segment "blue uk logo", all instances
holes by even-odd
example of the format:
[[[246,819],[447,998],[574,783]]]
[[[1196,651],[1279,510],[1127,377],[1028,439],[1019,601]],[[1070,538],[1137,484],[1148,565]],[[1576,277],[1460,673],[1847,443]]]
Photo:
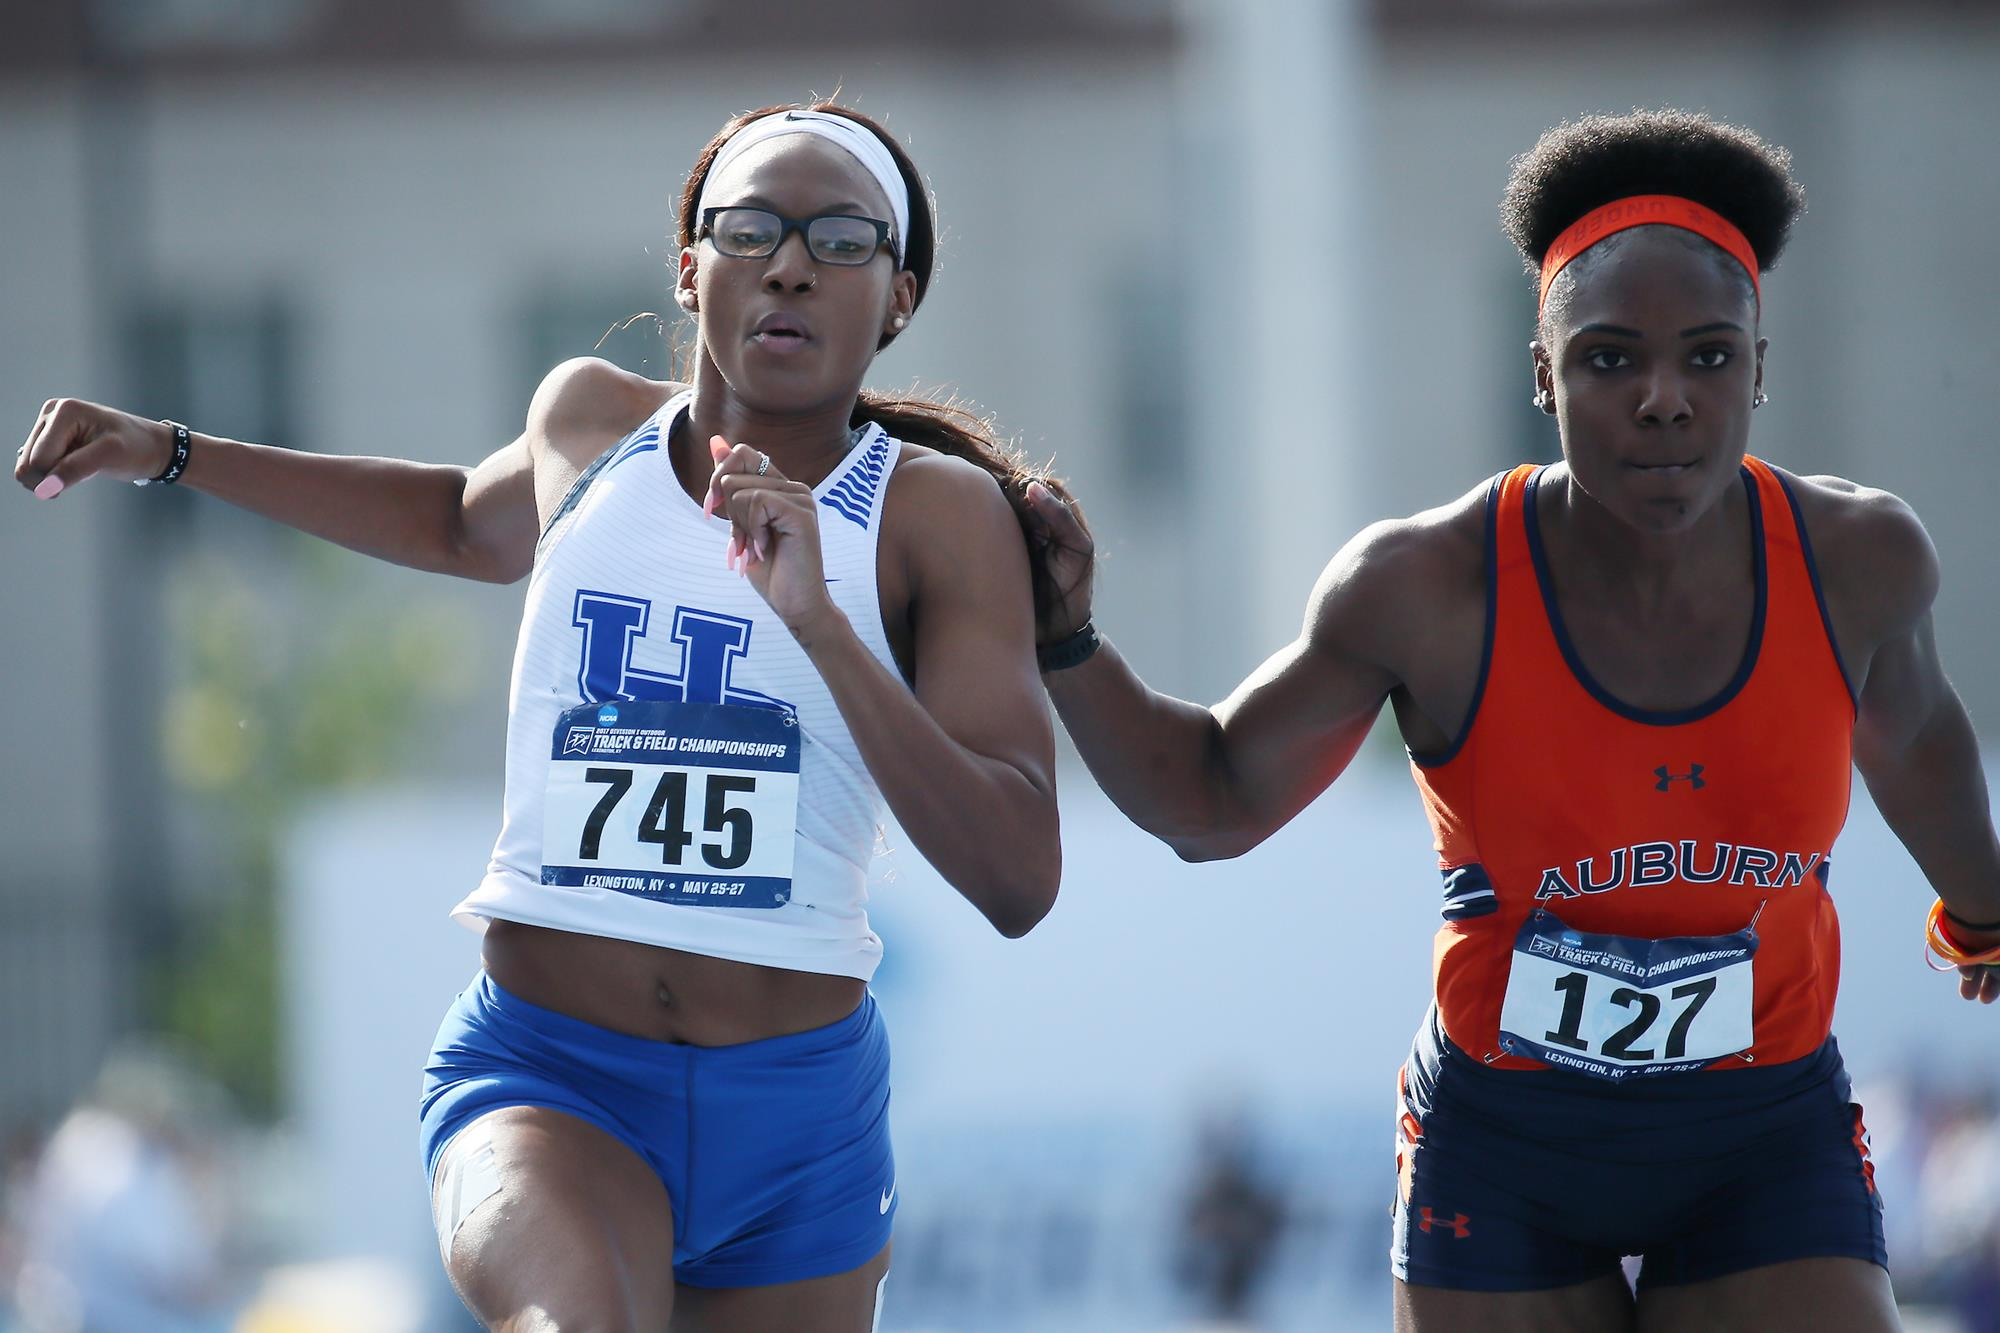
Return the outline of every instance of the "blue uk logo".
[[[749,620],[685,606],[674,607],[670,639],[682,649],[679,673],[641,669],[633,663],[635,648],[647,635],[652,603],[647,599],[579,589],[572,623],[583,631],[578,682],[582,699],[595,702],[622,699],[741,705],[790,711],[789,702],[732,684],[730,678],[735,663],[747,654],[753,625]]]

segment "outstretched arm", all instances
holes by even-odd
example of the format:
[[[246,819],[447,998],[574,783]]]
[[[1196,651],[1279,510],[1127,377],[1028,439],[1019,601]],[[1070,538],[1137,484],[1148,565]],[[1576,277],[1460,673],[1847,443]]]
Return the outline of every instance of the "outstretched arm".
[[[1299,636],[1264,663],[1219,705],[1209,708],[1155,691],[1108,642],[1081,666],[1048,673],[1044,681],[1072,738],[1101,786],[1127,816],[1191,861],[1240,856],[1287,822],[1345,770],[1391,690],[1399,684],[1397,596],[1406,597],[1435,550],[1429,530],[1410,523],[1382,523],[1365,530],[1333,557],[1314,589]],[[1037,488],[1033,500],[1066,585],[1074,590],[1043,637],[1056,640],[1089,617],[1089,535],[1075,515],[1051,494]]]
[[[526,574],[537,535],[533,467],[526,433],[471,468],[387,458],[319,455],[194,433],[186,469],[178,482],[257,514],[376,558],[429,571],[494,582],[510,582]],[[15,479],[45,501],[91,477],[132,480],[157,476],[174,453],[170,427],[117,409],[72,398],[46,402],[16,460]]]

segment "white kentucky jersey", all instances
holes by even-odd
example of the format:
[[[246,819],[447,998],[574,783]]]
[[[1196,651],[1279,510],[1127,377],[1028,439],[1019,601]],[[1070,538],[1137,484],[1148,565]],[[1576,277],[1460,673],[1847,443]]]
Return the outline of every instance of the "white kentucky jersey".
[[[503,827],[483,883],[453,911],[468,926],[499,918],[794,970],[870,978],[882,953],[865,913],[867,873],[883,816],[882,799],[822,678],[784,625],[744,576],[724,564],[731,524],[704,514],[677,478],[666,442],[690,399],[679,394],[585,471],[543,534],[530,580],[512,677]],[[884,497],[900,445],[872,423],[858,431],[848,454],[813,492],[829,595],[876,658],[897,674],[879,609],[876,554]]]

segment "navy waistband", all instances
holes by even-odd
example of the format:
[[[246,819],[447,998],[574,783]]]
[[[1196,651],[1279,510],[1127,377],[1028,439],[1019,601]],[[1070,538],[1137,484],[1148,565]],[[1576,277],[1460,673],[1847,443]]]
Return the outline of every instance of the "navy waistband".
[[[1560,1069],[1494,1069],[1454,1044],[1444,1031],[1434,1005],[1417,1035],[1406,1070],[1409,1084],[1427,1102],[1463,1102],[1510,1107],[1515,1114],[1531,1116],[1544,1109],[1643,1118],[1648,1108],[1657,1108],[1661,1117],[1674,1118],[1693,1105],[1710,1112],[1773,1107],[1798,1096],[1813,1096],[1830,1083],[1838,1082],[1845,1097],[1846,1077],[1836,1040],[1830,1036],[1814,1053],[1796,1060],[1772,1065],[1711,1068],[1613,1081]]]

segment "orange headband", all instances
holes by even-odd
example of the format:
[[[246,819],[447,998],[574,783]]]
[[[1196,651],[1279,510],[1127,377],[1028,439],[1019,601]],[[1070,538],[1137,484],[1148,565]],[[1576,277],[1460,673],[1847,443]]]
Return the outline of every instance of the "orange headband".
[[[1548,290],[1561,270],[1593,245],[1620,231],[1643,225],[1670,225],[1695,233],[1724,250],[1747,270],[1760,301],[1759,268],[1754,250],[1738,228],[1717,213],[1684,197],[1668,195],[1637,195],[1610,202],[1590,212],[1559,234],[1548,250],[1541,269],[1541,304],[1545,304]]]

